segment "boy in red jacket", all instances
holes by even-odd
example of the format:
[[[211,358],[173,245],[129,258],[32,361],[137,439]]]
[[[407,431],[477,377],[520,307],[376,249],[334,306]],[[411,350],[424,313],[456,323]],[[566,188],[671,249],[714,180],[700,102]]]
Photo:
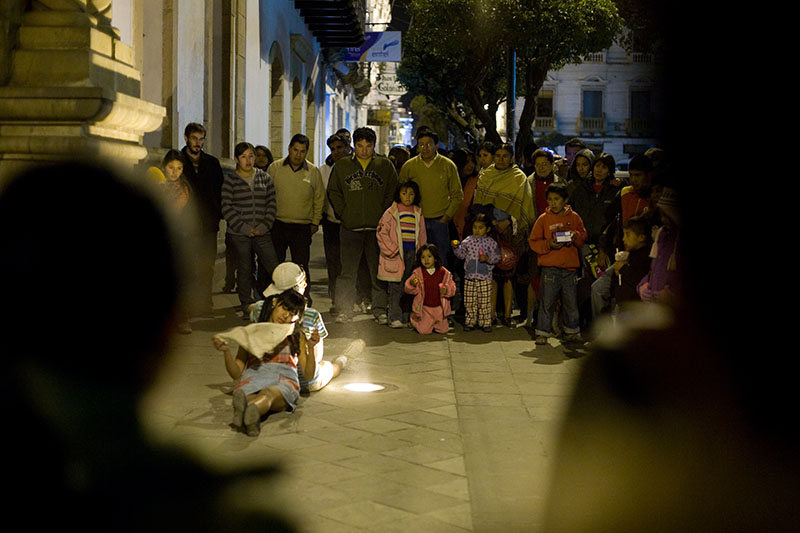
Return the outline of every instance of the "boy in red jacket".
[[[580,340],[580,329],[577,299],[577,276],[581,265],[580,250],[587,238],[587,234],[580,216],[566,204],[568,197],[566,187],[558,183],[553,183],[546,188],[547,209],[535,222],[529,238],[529,245],[538,257],[538,263],[541,268],[541,296],[536,327],[536,344],[543,345],[552,334],[552,318],[555,301],[560,293],[565,326],[564,331],[566,341]]]

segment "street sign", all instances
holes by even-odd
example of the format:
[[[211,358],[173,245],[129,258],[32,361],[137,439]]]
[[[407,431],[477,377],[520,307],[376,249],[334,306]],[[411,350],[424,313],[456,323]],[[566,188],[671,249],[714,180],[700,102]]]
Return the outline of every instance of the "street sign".
[[[401,45],[401,32],[397,31],[389,31],[387,32],[366,32],[364,42],[360,47],[354,48],[346,48],[346,53],[345,62],[398,62],[402,60]]]
[[[376,90],[380,93],[387,96],[403,96],[407,91],[399,82],[395,74],[381,74],[375,86]]]
[[[385,109],[367,109],[367,125],[383,126],[387,126],[391,124],[391,117],[392,115],[391,110]]]

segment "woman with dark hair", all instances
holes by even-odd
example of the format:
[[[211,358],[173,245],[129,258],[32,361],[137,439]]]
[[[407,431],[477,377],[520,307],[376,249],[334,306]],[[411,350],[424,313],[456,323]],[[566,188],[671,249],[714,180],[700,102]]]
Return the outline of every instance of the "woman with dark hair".
[[[297,323],[304,313],[306,304],[305,297],[292,288],[267,298],[260,312],[265,321],[247,327],[247,333],[243,334],[244,328],[235,328],[226,333],[215,335],[212,339],[216,348],[223,353],[226,370],[235,381],[233,397],[233,425],[245,431],[250,436],[259,436],[261,417],[269,412],[293,411],[299,398],[300,387],[298,373],[298,364],[306,376],[315,376],[316,359],[310,352],[310,346]],[[239,348],[235,357],[231,353],[227,340],[237,341]]]
[[[491,141],[484,141],[479,147],[477,151],[476,163],[478,168],[479,173],[493,164],[493,160],[496,149],[496,146]]]
[[[264,171],[266,171],[270,164],[274,163],[274,158],[271,152],[267,146],[259,145],[255,147],[255,167]]]
[[[462,185],[463,195],[462,201],[453,217],[453,221],[458,233],[459,239],[470,234],[469,229],[465,232],[465,225],[470,206],[472,205],[474,193],[478,180],[478,169],[475,157],[472,153],[465,149],[459,148],[454,152],[453,160],[456,165]]]
[[[496,149],[493,165],[483,171],[479,178],[474,197],[475,204],[493,207],[493,220],[501,250],[508,245],[513,249],[518,259],[527,251],[527,236],[535,220],[535,215],[531,190],[527,177],[524,173],[513,161],[513,147],[505,142]],[[504,301],[504,315],[501,322],[507,327],[513,326],[511,318],[516,262],[507,266],[501,261],[495,269],[493,275],[497,282],[493,289],[493,297],[495,302],[501,285]],[[528,267],[525,262],[525,273]]]
[[[237,276],[238,294],[242,310],[242,319],[249,320],[248,306],[261,296],[258,294],[254,295],[253,258],[254,253],[270,275],[278,263],[270,232],[276,216],[276,198],[274,185],[271,177],[264,171],[254,167],[255,155],[253,146],[245,141],[235,146],[236,169],[225,176],[222,191],[222,213],[227,223],[226,241],[234,248],[237,265]]]

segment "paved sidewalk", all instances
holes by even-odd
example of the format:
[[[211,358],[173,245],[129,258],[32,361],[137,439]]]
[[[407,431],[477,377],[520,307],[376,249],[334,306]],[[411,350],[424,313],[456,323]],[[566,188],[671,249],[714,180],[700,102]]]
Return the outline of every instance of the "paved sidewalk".
[[[236,295],[215,294],[216,317],[192,321],[193,334],[176,337],[174,353],[143,409],[147,425],[161,438],[185,445],[215,466],[262,465],[279,461],[285,473],[249,495],[256,503],[269,502],[292,515],[302,532],[385,531],[451,532],[540,531],[542,506],[546,494],[550,462],[556,446],[556,433],[581,361],[558,344],[535,346],[527,329],[496,328],[493,333],[462,332],[460,324],[449,334],[423,336],[410,329],[395,330],[375,323],[369,315],[360,315],[350,324],[336,324],[329,313],[320,233],[315,235],[312,250],[313,306],[323,312],[330,335],[325,342],[326,359],[333,360],[352,339],[362,337],[368,346],[327,388],[302,399],[295,413],[270,414],[256,439],[235,431],[231,425],[230,380],[210,339],[213,333],[243,324],[235,313]],[[343,386],[357,381],[384,385],[381,392],[351,392]],[[217,287],[221,287],[223,261],[219,260]]]

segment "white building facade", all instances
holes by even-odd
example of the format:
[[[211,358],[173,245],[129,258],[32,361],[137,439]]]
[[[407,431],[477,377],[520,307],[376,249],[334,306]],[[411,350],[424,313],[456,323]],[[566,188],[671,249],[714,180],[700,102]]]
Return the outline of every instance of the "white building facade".
[[[205,125],[207,132],[205,150],[231,167],[234,147],[240,141],[269,147],[275,159],[285,157],[290,139],[297,132],[308,136],[312,144],[307,158],[318,165],[327,156],[326,137],[338,129],[366,125],[366,105],[363,100],[371,85],[356,65],[340,63],[335,52],[343,47],[357,46],[364,40],[366,12],[377,4],[389,6],[389,0],[331,0],[326,3],[302,0],[45,0],[31,4],[23,0],[8,0],[14,8],[2,9],[5,32],[0,44],[11,59],[0,68],[0,169],[23,167],[25,163],[58,158],[82,150],[93,151],[129,167],[148,166],[159,161],[166,150],[184,146],[183,130],[190,121]],[[63,107],[71,112],[54,113],[47,110]]]
[[[610,153],[618,163],[659,144],[658,135],[663,96],[658,63],[651,54],[630,54],[616,44],[605,51],[585,57],[582,63],[569,65],[559,70],[549,72],[537,98],[537,117],[533,126],[534,138],[540,138],[555,134],[562,136],[580,138],[595,151]],[[521,97],[516,104],[517,126],[524,101]],[[563,154],[563,145],[550,147]],[[506,124],[502,116],[498,120],[498,124]]]

